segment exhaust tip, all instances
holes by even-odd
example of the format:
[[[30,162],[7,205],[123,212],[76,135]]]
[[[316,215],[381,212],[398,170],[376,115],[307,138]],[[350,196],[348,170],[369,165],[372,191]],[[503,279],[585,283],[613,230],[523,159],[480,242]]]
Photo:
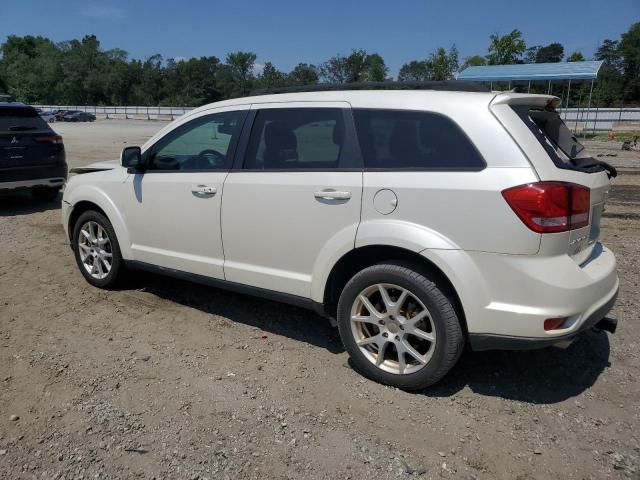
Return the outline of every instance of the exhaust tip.
[[[605,317],[593,326],[597,331],[605,331],[609,332],[613,334],[616,332],[618,320],[616,319]]]

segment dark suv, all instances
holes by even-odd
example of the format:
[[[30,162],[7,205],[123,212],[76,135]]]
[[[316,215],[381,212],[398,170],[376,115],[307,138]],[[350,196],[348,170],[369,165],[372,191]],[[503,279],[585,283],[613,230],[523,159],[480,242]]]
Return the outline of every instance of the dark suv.
[[[56,134],[46,122],[40,117],[35,109],[21,103],[0,103],[0,193],[24,189],[31,189],[36,198],[47,199],[54,199],[67,178],[67,167],[62,137]]]

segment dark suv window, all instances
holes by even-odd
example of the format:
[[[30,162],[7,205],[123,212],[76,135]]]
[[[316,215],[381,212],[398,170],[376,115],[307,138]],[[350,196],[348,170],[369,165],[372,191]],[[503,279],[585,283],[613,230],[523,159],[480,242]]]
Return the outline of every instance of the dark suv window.
[[[260,110],[256,116],[249,141],[245,158],[244,168],[265,170],[282,169],[302,169],[306,170],[317,169],[338,168],[342,155],[344,140],[344,124],[342,110],[337,108],[279,108]]]
[[[363,157],[365,168],[376,169],[400,169],[469,170],[482,170],[485,166],[485,162],[469,139],[455,122],[444,116],[433,112],[362,109],[354,109],[357,134]]]

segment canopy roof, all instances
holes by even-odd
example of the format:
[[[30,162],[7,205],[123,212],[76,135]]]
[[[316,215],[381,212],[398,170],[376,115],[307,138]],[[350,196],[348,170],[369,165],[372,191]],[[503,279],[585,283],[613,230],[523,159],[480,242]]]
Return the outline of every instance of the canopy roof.
[[[474,66],[466,68],[457,76],[457,80],[482,81],[549,80],[595,80],[603,61],[583,61],[581,62],[550,63]]]

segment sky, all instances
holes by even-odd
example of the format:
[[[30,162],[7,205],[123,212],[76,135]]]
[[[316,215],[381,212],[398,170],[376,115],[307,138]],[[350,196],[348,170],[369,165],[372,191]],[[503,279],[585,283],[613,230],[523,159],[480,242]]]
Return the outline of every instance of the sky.
[[[0,10],[0,42],[10,35],[42,35],[59,42],[95,33],[104,49],[122,48],[135,58],[145,58],[157,53],[166,58],[184,58],[213,55],[223,60],[228,52],[241,50],[252,51],[258,55],[258,65],[271,60],[280,70],[289,71],[299,62],[318,64],[337,54],[348,54],[354,47],[381,54],[394,76],[407,61],[426,58],[435,48],[457,45],[461,59],[474,54],[486,54],[490,33],[505,34],[516,28],[522,31],[528,46],[558,42],[565,46],[565,55],[579,49],[589,60],[604,38],[617,39],[632,23],[640,21],[640,0],[538,0],[534,1],[412,0],[324,0],[320,2],[293,0],[252,1],[246,0],[102,0],[43,0],[13,1],[3,0]]]

